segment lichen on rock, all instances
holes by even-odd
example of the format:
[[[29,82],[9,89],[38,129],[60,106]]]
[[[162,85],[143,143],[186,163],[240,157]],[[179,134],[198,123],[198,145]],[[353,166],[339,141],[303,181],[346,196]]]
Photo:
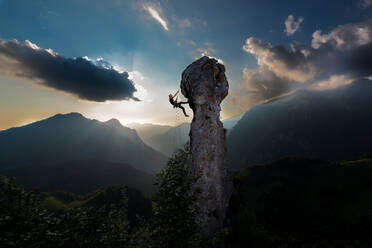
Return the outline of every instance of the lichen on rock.
[[[224,221],[231,193],[232,186],[227,169],[227,153],[225,131],[220,120],[221,102],[227,96],[229,87],[225,74],[225,66],[214,59],[204,56],[191,64],[182,72],[181,87],[182,94],[189,100],[189,104],[194,114],[191,125],[190,136],[189,177],[199,176],[195,186],[200,189],[200,194],[198,198],[198,209],[199,207],[198,220],[201,234],[206,237],[210,237],[223,228]]]

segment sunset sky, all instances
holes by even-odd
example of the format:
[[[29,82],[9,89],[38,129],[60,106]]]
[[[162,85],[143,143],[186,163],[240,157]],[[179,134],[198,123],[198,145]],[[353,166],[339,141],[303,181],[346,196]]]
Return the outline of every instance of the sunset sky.
[[[232,117],[245,111],[255,104],[300,89],[321,90],[338,87],[362,78],[372,79],[370,74],[372,49],[372,0],[323,0],[301,1],[254,0],[250,1],[202,0],[173,1],[169,0],[149,1],[115,0],[0,0],[0,130],[21,125],[42,119],[58,113],[79,112],[87,117],[105,121],[115,117],[123,124],[134,122],[174,125],[188,120],[170,106],[167,95],[178,91],[182,71],[196,59],[204,55],[215,57],[225,64],[230,85],[229,95],[224,101],[222,107],[222,118]]]

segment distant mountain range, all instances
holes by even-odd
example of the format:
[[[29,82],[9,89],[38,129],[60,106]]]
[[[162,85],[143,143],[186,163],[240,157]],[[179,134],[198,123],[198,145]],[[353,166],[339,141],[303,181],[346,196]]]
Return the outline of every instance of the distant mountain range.
[[[228,151],[231,168],[237,169],[249,166],[273,161],[286,156],[299,156],[331,160],[338,160],[352,158],[363,153],[372,152],[372,80],[363,80],[346,86],[331,90],[321,91],[310,91],[304,90],[269,103],[256,106],[247,111],[228,136]]]
[[[174,127],[149,124],[138,124],[135,123],[127,125],[132,128],[135,129],[144,142],[152,147],[156,150],[161,152],[167,156],[171,156],[176,150],[183,147],[185,143],[187,143],[189,139],[190,123],[183,123],[179,125]],[[242,117],[243,115],[242,113],[241,115],[226,119],[222,121],[225,129],[231,130]]]
[[[184,144],[188,142],[189,139],[190,123],[183,123],[177,126],[173,127],[172,127],[165,132],[160,134],[155,135],[148,139],[147,143],[155,149],[170,157],[177,149],[182,148],[183,148]]]
[[[128,127],[136,130],[140,138],[147,144],[159,151],[162,151],[155,147],[156,145],[157,144],[152,144],[152,139],[154,136],[161,135],[165,133],[169,130],[173,128],[172,126],[163,125],[159,125],[147,123],[143,124],[135,123],[130,123],[126,125]]]
[[[69,114],[58,114],[52,117],[24,126],[10,129],[0,132],[0,172],[5,169],[41,165],[55,166],[73,161],[90,160],[110,161],[111,162],[128,164],[139,170],[150,173],[156,173],[165,165],[167,158],[147,145],[140,139],[135,130],[122,126],[119,121],[112,119],[106,122],[88,119],[77,113],[71,113]]]
[[[151,175],[159,171],[167,163],[166,155],[171,156],[176,149],[181,147],[188,141],[189,123],[184,123],[176,127],[147,124],[130,124],[130,126],[137,129],[139,134],[135,130],[121,125],[119,121],[112,119],[106,122],[88,119],[78,113],[71,113],[67,114],[58,114],[49,118],[23,126],[0,131],[0,174],[16,177],[18,182],[27,189],[38,188],[44,191],[51,191],[64,190],[83,194],[109,185],[125,184],[131,187],[138,189],[147,194],[153,193],[155,177]],[[146,145],[139,136],[146,140]]]
[[[70,183],[74,189],[80,185],[82,191],[86,192],[112,184],[126,184],[145,192],[151,192],[154,177],[150,175],[159,171],[167,163],[167,156],[171,156],[176,149],[182,147],[188,140],[190,124],[184,123],[175,127],[146,124],[132,124],[146,143],[143,142],[135,130],[124,126],[114,119],[104,122],[88,119],[77,113],[57,115],[25,126],[0,131],[0,174],[18,177],[19,182],[29,188],[36,186],[46,190],[71,187],[63,183]],[[225,128],[229,129],[227,141],[230,168],[237,169],[269,162],[288,156],[300,156],[309,158],[331,160],[342,160],[356,157],[364,153],[372,153],[372,81],[364,80],[337,89],[324,91],[311,91],[303,90],[268,103],[255,106],[243,115],[228,119],[223,121]]]

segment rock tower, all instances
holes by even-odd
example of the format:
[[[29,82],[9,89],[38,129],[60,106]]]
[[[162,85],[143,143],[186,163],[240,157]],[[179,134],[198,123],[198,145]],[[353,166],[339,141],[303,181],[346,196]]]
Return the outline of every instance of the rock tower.
[[[189,104],[194,114],[191,125],[190,134],[189,176],[199,176],[195,186],[201,190],[198,199],[198,203],[199,211],[198,218],[201,235],[205,237],[210,237],[214,234],[222,229],[231,194],[232,186],[227,168],[226,132],[220,119],[220,113],[221,109],[220,104],[227,95],[229,87],[225,74],[225,67],[215,59],[204,56],[191,64],[182,72],[181,87],[182,94],[189,100]]]

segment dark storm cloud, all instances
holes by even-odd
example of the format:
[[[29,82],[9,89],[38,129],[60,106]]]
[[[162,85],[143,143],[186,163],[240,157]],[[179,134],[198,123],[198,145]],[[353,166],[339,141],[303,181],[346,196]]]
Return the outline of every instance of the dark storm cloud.
[[[264,43],[260,40],[254,37],[248,38],[243,48],[244,51],[255,56],[258,64],[258,69],[243,69],[243,76],[245,80],[243,85],[246,90],[247,96],[256,103],[260,101],[269,99],[290,92],[299,88],[311,88],[319,90],[323,89],[334,88],[372,75],[372,20],[359,23],[342,25],[325,34],[318,30],[313,33],[312,46],[308,47],[302,44],[297,43],[291,44],[290,50],[282,45],[273,46],[269,43]]]
[[[59,90],[76,96],[80,99],[98,102],[103,102],[109,100],[127,100],[132,99],[137,101],[140,100],[132,95],[136,90],[133,83],[128,77],[128,72],[120,72],[116,70],[108,63],[102,60],[92,61],[87,58],[66,58],[57,54],[50,49],[43,49],[26,40],[23,44],[15,40],[9,41],[0,39],[0,74],[7,76],[28,79],[39,85]]]
[[[372,42],[369,43],[360,47],[353,52],[350,57],[350,65],[349,65],[351,70],[355,76],[356,77],[367,77],[372,75]]]
[[[248,91],[246,93],[250,94],[250,99],[256,101],[254,102],[260,101],[266,99],[270,99],[279,95],[287,93],[296,86],[296,82],[289,80],[284,80],[276,75],[272,71],[265,69],[258,70],[254,70],[245,69],[243,72],[243,78],[247,81],[245,87]]]

